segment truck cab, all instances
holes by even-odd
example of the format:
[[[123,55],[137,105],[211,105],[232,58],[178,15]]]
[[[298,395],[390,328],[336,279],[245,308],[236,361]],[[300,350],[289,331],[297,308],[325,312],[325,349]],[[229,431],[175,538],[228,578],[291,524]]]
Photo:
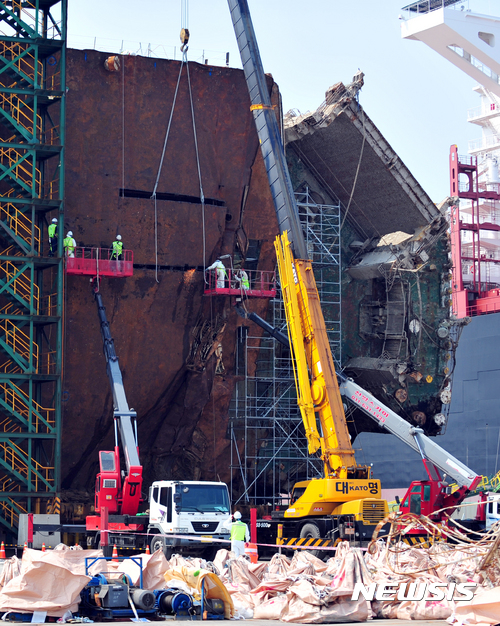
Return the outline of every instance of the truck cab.
[[[196,551],[199,555],[200,547],[204,548],[203,553],[205,558],[213,558],[219,548],[229,548],[229,530],[223,527],[223,523],[228,520],[230,513],[230,502],[227,484],[220,482],[194,481],[155,481],[150,488],[149,499],[149,534],[153,534],[150,544],[152,553],[160,547],[168,559],[175,552],[185,552]]]
[[[485,520],[485,529],[488,530],[496,523],[500,521],[500,494],[488,494],[486,507]]]

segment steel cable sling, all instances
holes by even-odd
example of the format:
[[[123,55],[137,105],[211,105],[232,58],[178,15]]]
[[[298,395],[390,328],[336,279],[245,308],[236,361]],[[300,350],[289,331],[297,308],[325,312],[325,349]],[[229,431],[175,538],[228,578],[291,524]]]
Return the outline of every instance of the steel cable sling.
[[[158,230],[157,207],[157,198],[156,194],[166,151],[171,125],[184,64],[186,65],[190,102],[197,167],[200,191],[200,199],[202,207],[203,256],[203,266],[205,275],[206,242],[205,231],[205,201],[203,189],[196,128],[193,99],[192,92],[187,55],[187,41],[189,37],[189,31],[182,29],[181,34],[181,41],[183,41],[181,48],[183,54],[172,105],[163,147],[161,158],[153,191],[151,198],[154,199],[155,215],[155,279],[158,284]]]

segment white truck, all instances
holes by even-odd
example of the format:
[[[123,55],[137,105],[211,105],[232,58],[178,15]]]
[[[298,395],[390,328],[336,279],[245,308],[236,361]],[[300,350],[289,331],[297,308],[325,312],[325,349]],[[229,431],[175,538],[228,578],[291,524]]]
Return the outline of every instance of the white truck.
[[[230,503],[227,484],[220,482],[172,481],[155,481],[150,488],[149,499],[149,518],[148,535],[155,533],[150,541],[151,552],[161,548],[168,559],[174,553],[195,550],[199,556],[201,547],[204,558],[212,558],[219,548],[229,548],[229,531],[223,525],[230,515]]]

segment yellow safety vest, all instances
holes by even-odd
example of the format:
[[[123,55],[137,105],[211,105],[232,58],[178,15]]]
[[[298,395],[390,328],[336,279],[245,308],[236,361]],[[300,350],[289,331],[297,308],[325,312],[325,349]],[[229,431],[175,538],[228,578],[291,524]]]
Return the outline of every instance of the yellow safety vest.
[[[239,520],[232,523],[230,536],[231,540],[235,540],[244,541],[246,537],[247,528],[247,524],[244,523]]]
[[[63,242],[64,246],[68,253],[68,254],[74,252],[75,246],[73,245],[73,241],[74,241],[72,237],[66,237]]]
[[[114,241],[112,245],[113,245],[113,251],[112,256],[118,257],[122,254],[123,244],[121,241]]]

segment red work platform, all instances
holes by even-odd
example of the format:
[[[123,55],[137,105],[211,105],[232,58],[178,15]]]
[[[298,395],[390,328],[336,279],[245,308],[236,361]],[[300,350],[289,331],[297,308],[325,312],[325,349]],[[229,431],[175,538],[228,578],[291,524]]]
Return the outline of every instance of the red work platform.
[[[119,261],[111,258],[113,249],[76,247],[74,251],[74,257],[66,257],[66,274],[94,276],[128,277],[133,275],[133,252],[130,250],[123,250]]]
[[[217,295],[229,295],[250,297],[271,298],[276,297],[276,272],[272,271],[252,270],[245,270],[248,277],[249,289],[245,290],[242,286],[242,281],[236,280],[239,275],[239,270],[233,270],[226,268],[226,275],[223,281],[217,279],[217,270],[207,270],[205,274],[205,284],[204,295],[210,296]]]

